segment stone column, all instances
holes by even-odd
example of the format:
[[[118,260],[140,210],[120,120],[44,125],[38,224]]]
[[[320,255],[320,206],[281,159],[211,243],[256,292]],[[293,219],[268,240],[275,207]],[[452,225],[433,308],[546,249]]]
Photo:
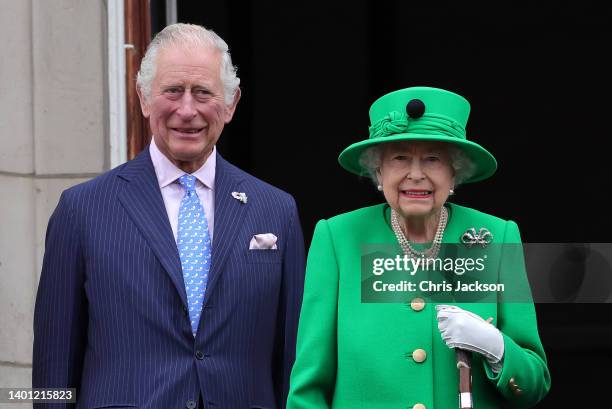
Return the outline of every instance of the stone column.
[[[43,255],[46,226],[61,193],[66,188],[100,174],[108,168],[106,49],[106,1],[58,0],[0,0],[0,37],[5,38],[0,66],[0,387],[29,387],[31,383],[32,343],[32,322],[35,298]],[[23,409],[24,405],[14,406]]]

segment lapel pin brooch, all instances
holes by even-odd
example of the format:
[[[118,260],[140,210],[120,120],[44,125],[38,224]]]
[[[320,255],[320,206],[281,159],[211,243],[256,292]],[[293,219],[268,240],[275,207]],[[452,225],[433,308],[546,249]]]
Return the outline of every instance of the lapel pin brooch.
[[[240,201],[241,203],[246,204],[247,202],[247,197],[246,193],[242,192],[232,192],[232,196],[236,199]]]
[[[479,245],[485,247],[489,245],[493,240],[493,236],[488,229],[482,227],[477,233],[475,228],[471,227],[461,236],[461,242],[468,247],[471,247],[475,245]]]

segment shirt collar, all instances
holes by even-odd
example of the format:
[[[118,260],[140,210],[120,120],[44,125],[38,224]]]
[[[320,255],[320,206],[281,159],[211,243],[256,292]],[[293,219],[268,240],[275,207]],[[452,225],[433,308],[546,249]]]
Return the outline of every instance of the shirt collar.
[[[186,173],[179,168],[166,157],[159,149],[156,145],[153,137],[150,146],[150,154],[160,188],[163,188],[173,183],[180,177]],[[216,146],[213,146],[213,149],[206,161],[198,170],[191,174],[206,187],[214,191],[214,187],[216,164]]]

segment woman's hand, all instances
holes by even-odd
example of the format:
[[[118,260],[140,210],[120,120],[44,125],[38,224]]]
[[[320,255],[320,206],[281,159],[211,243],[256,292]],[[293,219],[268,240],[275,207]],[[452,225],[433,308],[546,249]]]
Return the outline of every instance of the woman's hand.
[[[497,373],[501,371],[504,351],[504,343],[502,333],[495,327],[487,321],[475,314],[455,306],[443,305],[436,305],[438,325],[442,338],[449,348],[460,348],[481,354],[486,358],[493,371]]]

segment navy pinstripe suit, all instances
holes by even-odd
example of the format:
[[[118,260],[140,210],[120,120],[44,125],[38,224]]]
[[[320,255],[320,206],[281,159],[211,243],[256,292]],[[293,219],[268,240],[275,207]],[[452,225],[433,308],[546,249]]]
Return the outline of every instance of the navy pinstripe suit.
[[[34,320],[33,387],[77,387],[77,408],[117,408],[126,407],[167,409],[193,407],[201,392],[206,408],[284,408],[291,367],[294,359],[296,330],[303,288],[304,244],[295,202],[291,196],[249,175],[217,156],[215,191],[215,232],[209,282],[199,328],[195,341],[191,333],[179,255],[147,148],[135,159],[90,181],[66,190],[50,220],[47,232],[45,256],[37,296]],[[278,238],[278,250],[248,250],[252,235],[273,232]],[[232,191],[246,192],[249,201],[244,204],[232,197]]]

